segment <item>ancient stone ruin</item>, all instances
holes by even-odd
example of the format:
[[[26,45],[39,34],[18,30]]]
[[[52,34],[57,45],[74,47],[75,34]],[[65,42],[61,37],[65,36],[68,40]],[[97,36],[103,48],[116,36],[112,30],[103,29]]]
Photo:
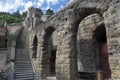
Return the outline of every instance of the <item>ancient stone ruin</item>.
[[[25,25],[19,26],[15,26],[11,27],[4,24],[0,23],[0,68],[1,74],[4,73],[5,77],[9,80],[120,80],[120,39],[119,41],[120,35],[120,0],[74,0],[73,2],[55,14],[51,16],[47,15],[43,15],[42,11],[40,9],[31,7],[29,8],[27,16],[25,21]],[[5,80],[7,79],[2,79]]]

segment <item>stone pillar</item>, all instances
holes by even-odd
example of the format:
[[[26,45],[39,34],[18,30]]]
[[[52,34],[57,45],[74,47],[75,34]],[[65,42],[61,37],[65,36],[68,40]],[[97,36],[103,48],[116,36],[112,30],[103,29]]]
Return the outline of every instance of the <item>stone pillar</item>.
[[[50,68],[49,63],[49,58],[48,47],[48,43],[46,38],[47,38],[44,33],[38,37],[38,47],[37,54],[36,58],[37,56],[35,63],[35,69],[36,73],[35,71],[37,79],[44,79],[51,74],[50,73],[49,66]]]
[[[40,17],[34,17],[33,22],[33,26],[34,28],[38,26],[41,22]]]
[[[12,47],[11,49],[10,56],[10,60],[15,60],[15,47]]]
[[[68,23],[67,22],[64,26],[64,28],[60,30],[60,32],[58,34],[58,43],[57,41],[58,46],[56,58],[56,72],[57,80],[76,80],[78,79],[77,74],[78,74],[77,71],[78,71],[77,68],[77,59],[76,46],[76,42],[75,37],[76,37],[74,32],[72,32],[71,25]]]
[[[14,80],[14,64],[11,60],[9,68],[9,73],[8,80]]]

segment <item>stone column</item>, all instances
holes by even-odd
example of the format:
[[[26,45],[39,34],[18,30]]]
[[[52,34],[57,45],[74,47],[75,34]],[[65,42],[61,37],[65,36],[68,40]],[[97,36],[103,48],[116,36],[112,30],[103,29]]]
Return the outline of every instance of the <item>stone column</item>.
[[[11,60],[9,68],[9,73],[8,80],[14,80],[14,64]]]
[[[15,47],[12,47],[11,49],[10,58],[11,60],[15,60]]]
[[[57,42],[58,46],[56,58],[56,70],[57,80],[76,80],[78,79],[77,74],[77,70],[78,72],[77,67],[77,55],[76,50],[77,52],[76,47],[76,39],[75,41],[76,37],[75,39],[76,36],[74,32],[73,32],[70,24],[66,22],[66,25],[65,23],[63,30],[62,28],[58,34],[58,44]]]
[[[15,51],[16,41],[13,41],[12,44],[11,48],[10,57],[11,60],[15,60]]]

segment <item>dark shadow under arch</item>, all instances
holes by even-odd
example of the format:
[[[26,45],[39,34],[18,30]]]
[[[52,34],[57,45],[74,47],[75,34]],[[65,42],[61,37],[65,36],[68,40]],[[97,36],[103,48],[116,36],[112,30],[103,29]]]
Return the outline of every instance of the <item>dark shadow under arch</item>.
[[[52,35],[55,30],[55,28],[51,26],[48,26],[48,27],[43,30],[45,30],[45,34],[43,36],[43,41],[42,46],[43,44],[42,50],[42,54],[41,52],[42,56],[41,55],[42,61],[41,59],[42,63],[41,61],[42,64],[40,65],[44,65],[44,67],[43,69],[42,67],[43,71],[42,73],[41,71],[42,75],[45,75],[41,77],[43,78],[43,79],[47,77],[48,76],[55,76],[56,71],[55,73],[55,67],[56,53],[56,49],[53,49],[52,39]],[[44,71],[47,71],[46,74]]]
[[[46,28],[46,36],[51,36],[55,29],[54,27],[50,26]]]
[[[35,36],[33,42],[32,46],[33,44],[32,51],[32,58],[36,59],[37,52],[37,48],[38,42],[37,36]]]
[[[52,41],[52,35],[55,30],[55,28],[51,26],[49,26],[46,30],[46,37],[49,38],[45,41],[49,44],[47,45],[49,52],[48,52],[50,59],[49,58],[50,63],[49,66],[50,64],[50,76],[55,76],[56,72],[55,73],[55,69],[56,55],[56,49],[54,49]]]
[[[100,57],[99,62],[100,60],[99,65],[99,69],[103,71],[103,78],[107,78],[110,79],[111,77],[111,72],[109,64],[109,57],[107,43],[106,30],[105,26],[106,25],[102,24],[98,26],[97,27],[95,30],[93,38],[95,39],[99,49],[99,55]]]

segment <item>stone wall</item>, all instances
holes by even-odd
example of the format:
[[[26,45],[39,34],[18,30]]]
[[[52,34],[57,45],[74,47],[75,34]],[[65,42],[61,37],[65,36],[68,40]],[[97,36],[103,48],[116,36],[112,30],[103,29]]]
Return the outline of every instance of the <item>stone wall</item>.
[[[7,62],[7,59],[8,51],[2,49],[1,51],[0,49],[0,80],[7,80],[8,78],[9,64],[7,64],[6,60]]]
[[[2,51],[1,49],[0,54],[0,71],[5,69],[6,65],[7,52],[6,51]]]
[[[120,6],[119,5],[120,3],[115,3],[117,4],[112,4],[110,8],[108,9],[104,15],[105,21],[104,19],[107,29],[108,33],[107,31],[108,43],[108,49],[110,56],[109,57],[110,65],[112,72],[112,76],[113,80],[119,80],[120,79],[119,75],[120,77],[119,73],[120,73],[119,67],[120,67],[119,63],[120,65],[119,61],[120,63],[120,57],[119,59],[120,55],[120,49],[119,51],[120,47],[120,42],[119,40],[120,36],[119,34],[120,30],[119,32],[120,27],[119,24],[120,20],[119,9]]]
[[[34,59],[35,68],[37,77],[40,78],[44,79],[48,76],[50,75],[49,68],[50,68],[49,57],[49,52],[50,48],[49,39],[50,36],[46,30],[50,27],[52,27],[56,30],[52,32],[53,44],[51,45],[55,45],[57,46],[56,63],[56,74],[57,80],[78,80],[78,69],[84,71],[82,67],[86,68],[85,71],[96,71],[97,62],[95,61],[99,56],[97,55],[98,53],[96,45],[94,45],[94,41],[92,39],[92,33],[98,25],[102,23],[105,25],[107,38],[108,52],[110,54],[109,59],[110,65],[112,72],[112,78],[113,80],[117,79],[120,80],[118,72],[119,73],[120,72],[119,67],[119,61],[120,63],[119,54],[119,27],[119,23],[120,17],[119,12],[119,1],[115,0],[114,1],[110,0],[76,0],[71,4],[70,4],[65,8],[52,16],[45,22],[44,23],[40,22],[39,26],[36,27],[35,25],[31,24],[32,27],[33,25],[33,29],[31,29],[30,34],[31,40],[28,42],[32,45],[35,34],[36,35],[38,39],[38,44],[37,57],[35,61]],[[79,68],[77,68],[78,66],[77,61],[79,58],[79,62],[83,62],[83,64],[88,64],[86,65],[81,67],[80,64],[82,63],[79,63]],[[83,43],[81,40],[81,42],[77,44],[77,39],[79,40],[83,39]],[[79,55],[77,60],[77,48],[78,49],[78,53]],[[55,36],[54,38],[55,32],[57,36]],[[55,44],[53,43],[58,42]],[[29,46],[32,47],[32,46],[33,45]],[[42,29],[40,28],[43,27]]]

